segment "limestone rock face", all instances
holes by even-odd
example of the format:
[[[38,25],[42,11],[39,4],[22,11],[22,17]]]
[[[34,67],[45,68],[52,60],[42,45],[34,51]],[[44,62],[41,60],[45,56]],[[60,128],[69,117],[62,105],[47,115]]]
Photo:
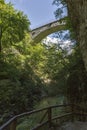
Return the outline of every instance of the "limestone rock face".
[[[81,50],[83,57],[83,59],[85,64],[86,72],[87,70],[87,0],[66,0],[68,8],[69,16],[70,16],[73,27],[76,33],[77,41],[79,42]]]

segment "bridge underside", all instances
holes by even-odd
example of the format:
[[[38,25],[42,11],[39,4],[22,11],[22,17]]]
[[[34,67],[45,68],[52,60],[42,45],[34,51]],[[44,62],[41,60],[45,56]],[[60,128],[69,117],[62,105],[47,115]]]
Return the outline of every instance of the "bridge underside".
[[[66,26],[64,25],[57,25],[59,26],[52,27],[45,30],[39,33],[36,37],[32,37],[34,42],[37,43],[39,43],[42,39],[51,34],[55,32],[57,32],[62,30],[66,30]]]

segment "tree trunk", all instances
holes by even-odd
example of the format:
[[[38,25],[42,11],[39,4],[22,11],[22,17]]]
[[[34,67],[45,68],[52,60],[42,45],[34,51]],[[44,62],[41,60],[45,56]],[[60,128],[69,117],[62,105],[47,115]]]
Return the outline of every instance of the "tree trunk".
[[[0,55],[2,51],[2,28],[0,28]]]
[[[0,37],[0,39],[0,54],[2,50],[1,39]]]
[[[68,8],[69,15],[74,29],[76,34],[77,41],[79,42],[83,58],[86,70],[87,72],[87,0],[66,0]]]

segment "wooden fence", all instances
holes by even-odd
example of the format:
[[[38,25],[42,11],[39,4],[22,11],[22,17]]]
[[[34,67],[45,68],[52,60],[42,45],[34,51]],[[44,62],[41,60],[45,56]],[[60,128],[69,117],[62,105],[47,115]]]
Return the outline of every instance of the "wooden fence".
[[[43,127],[47,125],[48,128],[47,129],[52,127],[56,127],[60,125],[62,123],[69,120],[73,121],[75,120],[86,121],[87,119],[87,112],[85,108],[85,110],[76,105],[68,104],[64,105],[60,105],[50,106],[42,109],[30,111],[31,112],[26,112],[15,116],[8,121],[0,127],[0,130],[16,130],[18,123],[19,125],[18,121],[19,119],[31,116],[35,114],[36,114],[38,115],[34,118],[38,119],[37,118],[39,119],[39,115],[41,115],[42,116],[36,125],[31,128],[31,130],[39,130]],[[60,111],[62,112],[58,112],[58,110]],[[56,109],[56,114],[55,112]]]

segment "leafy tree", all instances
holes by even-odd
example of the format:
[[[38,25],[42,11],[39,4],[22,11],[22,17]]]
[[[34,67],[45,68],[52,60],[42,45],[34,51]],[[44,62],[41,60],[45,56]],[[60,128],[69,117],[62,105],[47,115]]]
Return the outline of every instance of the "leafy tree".
[[[41,80],[37,75],[33,69],[35,67],[31,67],[34,65],[30,62],[31,57],[34,59],[34,55],[33,57],[32,56],[39,52],[37,47],[37,53],[35,50],[35,47],[31,45],[31,39],[29,33],[29,24],[30,24],[27,18],[22,12],[15,10],[13,6],[9,3],[10,4],[6,4],[4,1],[0,1],[0,36],[1,54],[0,59],[1,57],[0,66],[0,107],[1,105],[0,114],[0,123],[2,123],[12,116],[13,116],[16,114],[33,109],[33,105],[39,100],[40,100],[42,92],[43,84]],[[3,48],[3,52],[2,50]]]
[[[57,6],[57,10],[53,13],[55,14],[56,18],[61,18],[67,16],[67,12],[66,7],[67,9],[67,5],[65,1],[66,0],[55,0],[52,2],[54,3],[52,4]]]
[[[68,66],[69,76],[67,80],[67,94],[69,101],[73,103],[73,102],[75,103],[79,103],[86,102],[87,100],[85,99],[87,99],[86,95],[87,91],[86,88],[87,80],[86,82],[87,76],[87,74],[86,73],[84,64],[81,53],[79,46],[76,46],[74,50],[74,54],[73,52],[71,56],[69,56],[69,61],[70,61]]]
[[[29,31],[29,21],[25,15],[23,15],[23,13],[14,9],[11,3],[7,4],[4,1],[0,1],[0,53],[2,50],[2,48],[12,45],[20,41],[24,38],[25,32],[25,31]]]
[[[16,114],[31,110],[38,100],[40,100],[42,92],[43,84],[42,82],[33,69],[32,66],[29,61],[30,59],[30,57],[28,57],[30,53],[32,48],[31,43],[29,46],[29,42],[28,40],[28,44],[26,40],[26,39],[29,40],[29,38],[29,36],[28,35],[28,39],[26,38],[22,39],[24,40],[18,44],[15,45],[17,46],[12,46],[8,48],[4,49],[3,60],[2,64],[0,64],[0,87],[1,91],[0,92],[0,105],[2,109],[1,108],[0,113],[2,118],[2,122],[5,121],[12,116]],[[26,48],[27,49],[23,50],[22,46],[26,46]],[[31,46],[30,48],[27,47]],[[27,35],[25,36],[27,37]],[[19,48],[20,46],[20,50]],[[33,51],[32,53],[34,53]]]

